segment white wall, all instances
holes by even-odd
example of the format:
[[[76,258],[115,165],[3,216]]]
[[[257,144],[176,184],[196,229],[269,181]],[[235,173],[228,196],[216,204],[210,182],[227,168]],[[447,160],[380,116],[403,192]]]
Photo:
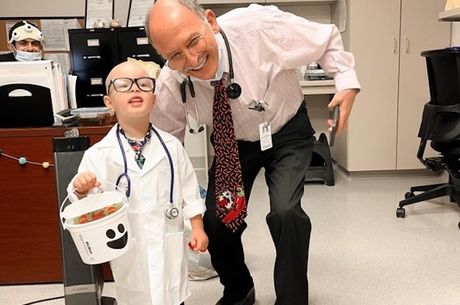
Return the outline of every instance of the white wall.
[[[26,17],[24,18],[47,17],[85,17],[85,0],[49,0],[41,1],[19,0],[0,0],[0,18],[19,18]],[[125,25],[127,17],[129,4],[129,0],[115,0],[115,18],[120,20]]]
[[[85,0],[51,0],[41,1],[19,0],[0,0],[0,17],[7,17],[11,18],[20,17],[77,17],[84,16],[85,12]]]

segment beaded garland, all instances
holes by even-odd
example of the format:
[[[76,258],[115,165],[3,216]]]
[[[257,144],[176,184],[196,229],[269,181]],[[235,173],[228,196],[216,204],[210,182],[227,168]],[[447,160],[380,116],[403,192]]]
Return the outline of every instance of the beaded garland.
[[[15,160],[17,160],[20,165],[23,166],[27,164],[27,163],[35,165],[40,165],[45,169],[49,168],[50,166],[54,166],[54,164],[47,162],[46,161],[41,163],[38,162],[28,161],[26,157],[22,156],[18,157],[13,156],[6,153],[0,148],[0,157],[3,156]]]

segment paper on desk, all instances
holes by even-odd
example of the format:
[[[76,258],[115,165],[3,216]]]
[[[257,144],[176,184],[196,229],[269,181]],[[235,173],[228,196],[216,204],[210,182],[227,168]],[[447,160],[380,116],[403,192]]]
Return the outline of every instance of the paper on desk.
[[[54,113],[56,113],[69,108],[69,105],[67,96],[67,92],[65,82],[65,76],[63,72],[62,73],[61,65],[58,63],[54,63],[53,69],[53,73],[56,91],[56,99],[57,97],[56,105],[54,109]]]
[[[45,59],[52,60],[55,62],[60,64],[61,66],[62,71],[65,73],[69,73],[70,69],[70,56],[68,52],[61,52],[57,53],[46,53],[45,55]]]
[[[77,76],[73,75],[67,75],[67,88],[68,100],[70,108],[75,109],[77,108],[76,95],[76,88]]]

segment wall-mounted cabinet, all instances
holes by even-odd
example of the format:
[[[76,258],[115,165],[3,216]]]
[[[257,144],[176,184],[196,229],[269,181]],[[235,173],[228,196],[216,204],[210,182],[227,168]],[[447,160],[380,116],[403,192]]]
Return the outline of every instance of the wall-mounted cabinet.
[[[357,171],[400,170],[423,168],[421,164],[416,158],[419,141],[417,136],[424,104],[429,101],[429,91],[425,59],[419,54],[425,50],[449,47],[451,31],[448,24],[438,22],[438,14],[445,4],[445,0],[388,0],[384,1],[348,0],[348,25],[344,38],[347,47],[355,56],[357,73],[362,86],[362,91],[358,96],[351,116],[346,134],[338,137],[333,153],[334,157],[338,163],[350,172]]]
[[[459,8],[455,8],[447,11],[443,11],[440,13],[439,14],[439,20],[442,21],[460,21],[460,6]]]

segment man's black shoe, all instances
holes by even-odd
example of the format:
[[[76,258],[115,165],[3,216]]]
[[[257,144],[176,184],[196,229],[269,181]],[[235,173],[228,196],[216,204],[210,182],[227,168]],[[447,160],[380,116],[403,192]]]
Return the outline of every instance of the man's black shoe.
[[[253,305],[255,301],[255,292],[254,287],[252,287],[244,298],[240,300],[236,301],[226,301],[223,296],[216,304],[217,305]]]

